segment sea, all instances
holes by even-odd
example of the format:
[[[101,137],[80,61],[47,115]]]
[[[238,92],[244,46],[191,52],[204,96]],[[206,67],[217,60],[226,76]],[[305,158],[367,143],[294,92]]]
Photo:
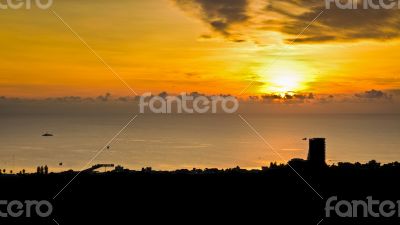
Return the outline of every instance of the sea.
[[[237,166],[248,169],[258,169],[272,162],[284,163],[293,158],[307,158],[308,142],[305,138],[322,137],[326,138],[327,148],[327,164],[334,164],[341,162],[359,162],[364,163],[374,159],[382,163],[386,163],[400,160],[400,115],[396,114],[306,114],[302,115],[286,114],[197,115],[173,115],[139,114],[127,127],[126,125],[136,114],[85,115],[51,114],[47,115],[26,113],[17,115],[9,114],[0,116],[0,168],[17,172],[24,169],[28,172],[36,171],[37,166],[47,165],[50,171],[81,170],[96,164],[113,164],[136,170],[147,167],[157,170],[170,170],[200,168],[231,168]],[[52,133],[54,137],[42,137],[45,132]]]

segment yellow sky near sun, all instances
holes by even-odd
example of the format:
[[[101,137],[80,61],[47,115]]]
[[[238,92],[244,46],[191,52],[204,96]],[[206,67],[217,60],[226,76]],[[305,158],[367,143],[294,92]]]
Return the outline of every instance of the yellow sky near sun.
[[[258,45],[250,41],[244,42],[230,42],[221,37],[206,39],[199,37],[213,32],[206,24],[182,11],[169,0],[122,1],[72,1],[55,1],[53,8],[137,93],[166,91],[173,93],[197,91],[212,94],[224,93],[238,95],[254,78],[257,82],[246,92],[246,96],[268,92],[299,91],[322,93],[343,93],[375,89],[393,89],[400,88],[398,60],[400,56],[400,41],[382,42],[329,43],[293,45],[289,46],[284,43],[282,34],[265,31],[264,36],[269,44]],[[5,10],[0,13],[0,96],[39,97],[72,95],[91,96],[107,92],[117,95],[127,95],[132,94],[49,10]]]

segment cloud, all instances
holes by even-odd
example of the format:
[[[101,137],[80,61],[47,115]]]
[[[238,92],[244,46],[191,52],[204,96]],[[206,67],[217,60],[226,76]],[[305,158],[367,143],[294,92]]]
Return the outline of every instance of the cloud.
[[[52,97],[54,96],[43,98],[24,98],[12,97],[0,96],[0,101],[5,102],[11,103],[16,102],[23,102],[28,103],[26,102],[35,103],[79,103],[98,102],[119,101],[125,101],[134,100],[134,98],[130,97],[125,97],[113,98],[111,94],[109,93],[104,93],[106,94],[95,97],[88,97],[74,96],[70,96]]]
[[[398,102],[400,94],[400,89],[379,90],[371,89],[371,90],[359,93],[333,94],[318,94],[310,92],[289,92],[285,94],[275,94],[273,93],[269,94],[255,95],[241,98],[241,96],[236,96],[229,94],[207,94],[195,91],[186,93],[170,94],[165,91],[161,91],[160,93],[151,95],[151,97],[159,96],[163,98],[174,97],[180,98],[184,95],[194,97],[192,98],[205,97],[210,100],[216,97],[233,97],[243,102],[257,103],[258,102],[277,104],[283,103],[294,104],[340,103],[355,103],[370,102],[371,100],[384,102]],[[0,96],[0,103],[50,103],[48,104],[57,103],[97,103],[101,104],[116,103],[136,103],[140,101],[141,95],[135,96],[114,96],[110,93],[106,93],[97,97],[66,96],[64,97],[50,97],[41,99],[19,98]]]
[[[250,96],[246,99],[244,101],[256,103],[258,102],[276,104],[305,104],[309,105],[316,104],[322,104],[335,103],[344,104],[351,103],[349,104],[358,103],[369,103],[373,102],[378,103],[399,103],[398,98],[396,100],[396,93],[400,95],[400,93],[397,89],[384,91],[372,89],[361,93],[331,94],[318,94],[312,93],[290,92],[283,95],[279,94],[267,94],[256,96]]]
[[[246,22],[248,19],[247,10],[248,0],[174,0],[179,7],[184,10],[199,17],[215,31],[227,37],[232,36],[232,31],[231,29],[234,24],[240,24]],[[210,38],[210,35],[207,35],[207,38]]]
[[[198,17],[207,24],[215,31],[232,41],[241,42],[251,40],[257,43],[261,44],[260,39],[264,36],[266,31],[284,33],[286,42],[305,43],[336,42],[345,42],[361,40],[388,40],[400,37],[400,11],[395,7],[392,9],[381,9],[377,10],[372,8],[364,9],[362,5],[364,1],[359,1],[358,9],[341,9],[333,3],[330,4],[330,9],[326,9],[325,0],[259,0],[259,5],[250,4],[250,0],[172,0],[182,9]],[[375,3],[379,3],[380,0],[371,0]],[[208,34],[206,38],[212,38]],[[314,19],[314,23],[310,24]],[[297,37],[301,32],[301,36]]]
[[[166,91],[162,91],[164,92],[161,92],[158,96],[165,99],[167,96],[168,98],[168,93]]]
[[[110,93],[106,93],[103,97],[103,95],[99,96],[96,98],[97,100],[106,102],[111,99],[111,95],[112,96]]]
[[[400,37],[400,26],[398,25],[400,21],[399,12],[398,8],[390,9],[382,9],[378,10],[370,8],[364,9],[362,6],[363,1],[359,1],[358,9],[343,9],[339,8],[332,2],[330,9],[326,9],[325,5],[325,1],[293,0],[284,1],[290,5],[284,9],[278,4],[281,0],[270,3],[266,10],[268,12],[274,12],[283,16],[283,25],[280,30],[285,34],[295,35],[299,34],[306,26],[322,12],[323,12],[308,28],[296,42],[315,42],[338,41],[347,41],[365,39],[390,39]],[[296,14],[291,14],[292,8],[299,8],[302,13]],[[374,0],[377,4],[378,0]]]
[[[390,100],[392,99],[392,95],[390,95],[382,91],[377,90],[373,89],[372,90],[364,92],[365,93],[355,94],[355,96],[359,98],[370,99],[386,99]]]
[[[314,93],[298,93],[290,92],[292,93],[287,93],[283,95],[277,94],[266,94],[259,96],[249,96],[248,100],[251,101],[259,101],[275,103],[303,103],[310,102],[316,98]]]
[[[49,101],[62,102],[80,102],[85,100],[81,97],[77,96],[66,96],[64,97],[49,98],[45,99]]]

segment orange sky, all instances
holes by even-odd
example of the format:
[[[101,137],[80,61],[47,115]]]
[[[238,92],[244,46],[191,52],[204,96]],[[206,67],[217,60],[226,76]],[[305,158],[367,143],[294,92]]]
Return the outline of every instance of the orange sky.
[[[124,0],[116,1],[96,0],[78,1],[57,0],[52,7],[71,27],[78,34],[138,93],[166,91],[172,93],[196,91],[209,94],[223,93],[237,95],[254,79],[253,85],[243,95],[255,95],[267,93],[292,91],[331,94],[359,92],[373,89],[386,90],[400,88],[398,60],[400,56],[400,42],[397,38],[397,30],[389,25],[380,32],[375,32],[380,26],[360,17],[352,20],[338,20],[338,24],[332,24],[332,18],[352,16],[334,11],[326,11],[290,46],[290,42],[308,23],[317,13],[310,11],[307,5],[294,6],[291,2],[257,0],[249,2],[245,0],[232,0],[229,5],[227,0],[210,1],[204,0],[156,0],[136,1]],[[131,95],[130,91],[86,48],[50,10],[15,10],[3,10],[0,15],[0,96],[27,97],[40,97],[74,95],[95,96],[101,93],[110,92],[116,95]],[[281,8],[290,9],[293,15],[281,12]],[[266,5],[270,5],[270,12],[264,9]],[[354,29],[364,25],[366,29]],[[388,30],[386,36],[380,35]]]

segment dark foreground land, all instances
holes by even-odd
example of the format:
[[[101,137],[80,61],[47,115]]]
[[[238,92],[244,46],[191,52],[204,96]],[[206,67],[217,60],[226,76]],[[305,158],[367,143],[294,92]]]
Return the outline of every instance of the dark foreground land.
[[[309,224],[313,225],[336,224],[398,224],[398,214],[390,218],[326,218],[324,207],[327,199],[335,195],[340,200],[365,200],[369,196],[379,200],[391,200],[395,202],[400,199],[400,165],[396,163],[381,166],[373,162],[365,165],[355,164],[340,164],[340,166],[320,167],[313,167],[300,163],[292,162],[292,166],[304,179],[300,177],[287,165],[269,167],[262,170],[246,171],[238,168],[229,170],[202,170],[166,172],[144,171],[125,171],[102,173],[80,173],[54,200],[53,197],[78,173],[70,172],[56,174],[4,175],[0,175],[0,200],[49,200],[55,209],[49,218],[0,218],[0,224],[107,224],[151,224],[155,223],[190,224],[227,224],[237,222],[243,224]],[[4,206],[0,206],[0,211],[5,211]]]

